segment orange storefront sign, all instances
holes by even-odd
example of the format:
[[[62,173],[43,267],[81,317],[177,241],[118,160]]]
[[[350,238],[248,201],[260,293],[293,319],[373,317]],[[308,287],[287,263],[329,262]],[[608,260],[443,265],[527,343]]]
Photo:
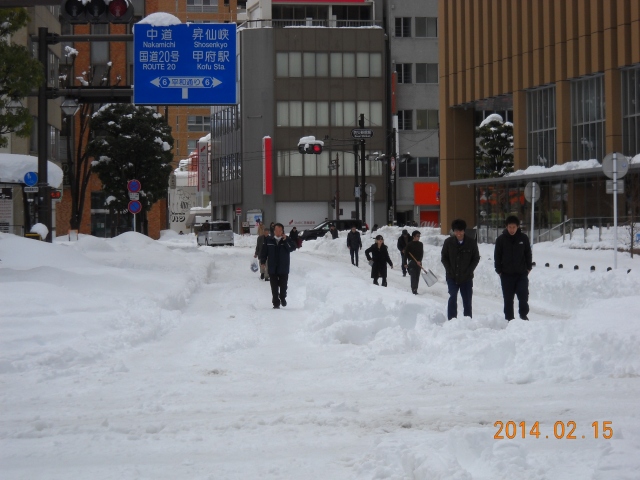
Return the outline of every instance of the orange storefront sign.
[[[440,205],[440,192],[439,183],[414,183],[414,205]]]

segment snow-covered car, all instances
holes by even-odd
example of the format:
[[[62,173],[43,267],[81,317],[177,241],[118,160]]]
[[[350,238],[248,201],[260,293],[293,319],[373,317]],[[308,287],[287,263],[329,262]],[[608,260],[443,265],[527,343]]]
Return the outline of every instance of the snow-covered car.
[[[212,246],[219,245],[227,245],[234,246],[234,234],[230,222],[224,221],[214,221],[210,222],[206,221],[201,227],[197,235],[197,244],[200,245]]]

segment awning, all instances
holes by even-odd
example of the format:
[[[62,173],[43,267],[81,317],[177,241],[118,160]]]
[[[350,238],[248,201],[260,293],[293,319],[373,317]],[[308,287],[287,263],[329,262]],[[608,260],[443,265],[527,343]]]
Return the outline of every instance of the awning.
[[[557,179],[565,179],[582,178],[592,176],[604,176],[602,167],[594,168],[581,168],[568,170],[532,172],[493,178],[463,180],[450,182],[450,186],[470,186],[498,184],[513,183],[520,183],[534,181],[541,181]],[[640,163],[629,164],[629,173],[640,173]]]

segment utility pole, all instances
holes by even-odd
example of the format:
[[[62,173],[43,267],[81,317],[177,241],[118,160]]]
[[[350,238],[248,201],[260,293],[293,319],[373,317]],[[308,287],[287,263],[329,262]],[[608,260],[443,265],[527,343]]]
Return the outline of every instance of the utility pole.
[[[392,130],[392,150],[390,162],[389,161],[390,166],[391,196],[391,216],[390,221],[393,226],[396,219],[396,201],[395,170],[397,162],[397,154],[396,135],[397,131],[395,127]]]
[[[39,27],[38,56],[40,62],[42,63],[45,74],[43,82],[40,86],[38,92],[37,144],[38,148],[38,192],[37,196],[38,200],[38,222],[44,224],[49,231],[46,238],[47,242],[52,243],[51,200],[48,181],[48,161],[47,157],[48,135],[48,102],[47,97],[48,75],[48,45],[47,41],[48,31],[48,27]]]
[[[366,183],[365,158],[365,140],[361,138],[360,142],[361,152],[361,187],[360,191],[362,208],[362,219],[366,224],[366,196],[365,187]],[[360,128],[364,128],[364,114],[360,114],[360,118],[359,123]],[[373,228],[370,225],[369,228]]]
[[[358,193],[358,195],[355,195],[355,192],[359,191],[358,184],[358,143],[354,142],[353,148],[354,160],[354,195],[356,196],[355,201],[355,210],[356,220],[360,220],[359,209],[359,196],[362,193]]]
[[[335,165],[336,167],[336,192],[335,196],[336,214],[335,218],[338,220],[340,219],[340,207],[339,178],[339,171],[340,167],[339,162],[339,156],[337,151],[336,153]]]

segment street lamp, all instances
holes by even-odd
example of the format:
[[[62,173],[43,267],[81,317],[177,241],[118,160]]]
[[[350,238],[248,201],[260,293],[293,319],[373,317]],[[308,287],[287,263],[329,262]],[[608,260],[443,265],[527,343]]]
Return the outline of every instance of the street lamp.
[[[16,114],[20,109],[24,108],[23,104],[21,102],[18,98],[14,97],[5,105],[5,109],[12,114]]]
[[[66,116],[75,116],[79,110],[80,106],[76,100],[72,98],[66,98],[60,106],[61,109]]]

